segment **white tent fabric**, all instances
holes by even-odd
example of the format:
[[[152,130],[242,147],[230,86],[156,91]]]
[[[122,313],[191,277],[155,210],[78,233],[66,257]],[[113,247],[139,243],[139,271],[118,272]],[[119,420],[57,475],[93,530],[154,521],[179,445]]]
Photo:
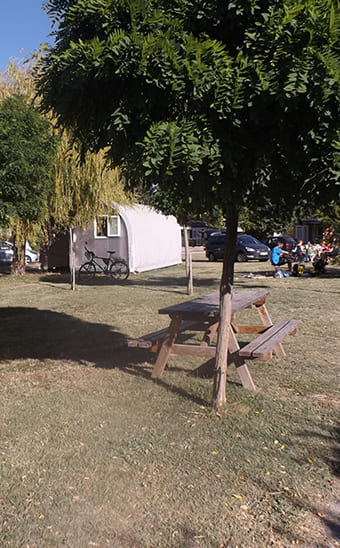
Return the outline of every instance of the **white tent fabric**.
[[[175,265],[181,263],[181,230],[179,225],[174,217],[161,214],[154,209],[144,205],[136,204],[132,206],[119,206],[119,213],[125,224],[127,230],[128,244],[129,266],[131,272],[140,272]]]

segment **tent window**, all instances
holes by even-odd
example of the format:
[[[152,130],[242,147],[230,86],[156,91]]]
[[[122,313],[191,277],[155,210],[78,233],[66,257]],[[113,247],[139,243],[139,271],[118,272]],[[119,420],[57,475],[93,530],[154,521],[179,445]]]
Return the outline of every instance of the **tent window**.
[[[99,216],[101,217],[96,217],[94,223],[94,232],[95,238],[103,238],[107,237],[107,226],[108,222],[107,220],[107,216]]]
[[[112,216],[108,217],[108,236],[120,236],[120,217],[118,216]]]
[[[94,225],[94,234],[95,238],[103,238],[115,236],[120,236],[120,220],[119,216],[100,216],[95,218]]]

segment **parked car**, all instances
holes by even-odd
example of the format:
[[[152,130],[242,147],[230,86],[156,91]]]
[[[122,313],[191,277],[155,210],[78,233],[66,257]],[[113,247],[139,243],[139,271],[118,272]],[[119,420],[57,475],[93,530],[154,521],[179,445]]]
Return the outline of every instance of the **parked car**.
[[[0,240],[0,262],[5,263],[12,263],[14,254],[13,249],[13,245],[11,242]],[[28,242],[26,242],[25,251],[25,260],[26,264],[33,262],[39,262],[40,257],[39,252],[33,250]]]
[[[270,248],[252,236],[243,233],[237,235],[235,260],[239,262],[243,262],[251,260],[267,261],[270,256]],[[224,250],[226,238],[226,233],[215,233],[210,236],[205,244],[206,256],[211,261],[215,261],[224,257]]]
[[[284,246],[283,247],[284,250],[290,252],[296,247],[297,243],[292,237],[284,236],[271,236],[263,240],[263,242],[266,245],[271,249],[272,249],[279,243],[283,242]]]
[[[3,263],[11,263],[13,260],[13,254],[14,256],[13,249],[13,245],[9,242],[2,240],[0,240],[0,262]]]
[[[32,262],[39,262],[40,258],[40,253],[34,250],[33,250],[28,242],[26,242],[25,251],[25,260],[26,264]]]

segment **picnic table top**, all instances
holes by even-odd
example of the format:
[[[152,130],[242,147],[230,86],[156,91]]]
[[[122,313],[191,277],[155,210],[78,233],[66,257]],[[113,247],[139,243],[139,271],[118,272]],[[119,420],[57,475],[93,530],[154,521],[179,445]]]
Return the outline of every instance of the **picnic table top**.
[[[184,302],[166,307],[159,310],[159,314],[165,314],[172,316],[180,315],[184,318],[193,318],[196,316],[202,319],[212,320],[213,319],[218,319],[219,313],[219,292],[215,291],[204,296],[200,297]],[[234,290],[232,293],[232,314],[249,307],[258,302],[265,301],[268,294],[270,293],[269,290],[263,290]]]

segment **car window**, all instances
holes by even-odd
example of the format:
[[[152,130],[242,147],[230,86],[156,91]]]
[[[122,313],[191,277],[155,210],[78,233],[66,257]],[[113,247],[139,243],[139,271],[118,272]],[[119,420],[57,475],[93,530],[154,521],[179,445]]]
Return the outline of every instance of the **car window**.
[[[225,236],[221,235],[223,236],[214,237],[212,240],[212,242],[219,244],[221,244],[225,243],[225,238],[226,240]]]
[[[249,235],[244,235],[246,236],[240,236],[238,239],[241,244],[248,245],[255,244],[259,244],[260,242],[253,237]]]

